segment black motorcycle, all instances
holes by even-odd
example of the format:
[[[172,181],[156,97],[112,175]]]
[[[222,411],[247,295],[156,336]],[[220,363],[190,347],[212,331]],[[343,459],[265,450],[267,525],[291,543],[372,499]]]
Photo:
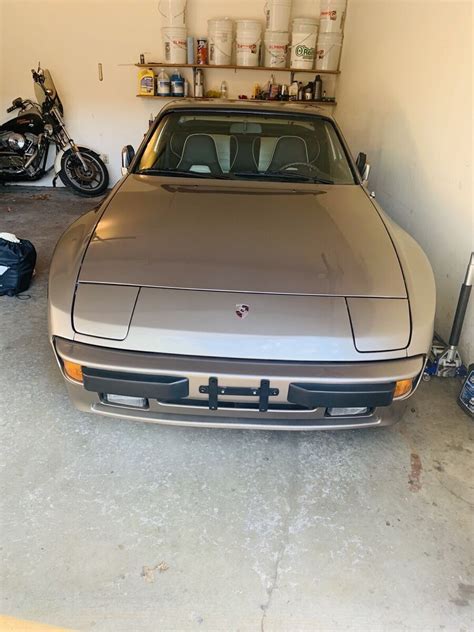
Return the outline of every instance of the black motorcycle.
[[[37,71],[32,71],[37,103],[28,99],[16,98],[6,112],[20,111],[17,116],[0,126],[0,182],[19,180],[38,180],[54,168],[55,174],[53,186],[58,176],[64,184],[79,194],[87,196],[96,196],[102,194],[108,186],[109,178],[107,168],[98,154],[88,148],[76,145],[67,132],[63,119],[63,107],[54,85],[50,72],[39,67]],[[56,155],[53,163],[48,159],[51,145],[55,146]]]

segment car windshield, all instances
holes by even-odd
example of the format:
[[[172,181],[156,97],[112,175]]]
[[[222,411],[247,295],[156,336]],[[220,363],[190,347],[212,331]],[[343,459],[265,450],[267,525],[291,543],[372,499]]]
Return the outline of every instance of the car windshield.
[[[310,182],[328,184],[354,184],[355,180],[345,151],[334,126],[331,121],[321,116],[243,113],[195,112],[173,112],[165,116],[149,140],[141,156],[135,171],[140,174],[188,177],[251,180],[269,180],[285,182]]]

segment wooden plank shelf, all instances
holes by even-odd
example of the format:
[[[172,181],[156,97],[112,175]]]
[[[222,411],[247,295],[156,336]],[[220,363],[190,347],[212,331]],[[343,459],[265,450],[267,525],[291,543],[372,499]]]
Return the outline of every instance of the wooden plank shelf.
[[[157,67],[160,68],[171,68],[212,69],[217,70],[221,69],[242,70],[276,72],[302,73],[311,74],[321,74],[336,75],[340,74],[340,70],[332,71],[311,69],[309,70],[289,67],[281,68],[258,66],[217,65],[189,64],[178,64],[158,62],[152,62],[144,64],[135,64],[136,67],[145,68]]]
[[[336,106],[338,102],[334,101],[296,100],[281,101],[274,99],[222,99],[219,97],[195,97],[191,96],[185,97],[163,96],[159,95],[145,95],[137,94],[136,96],[139,98],[166,99],[184,100],[209,101],[227,101],[230,103],[236,102],[251,103],[283,103],[298,104],[317,105]]]

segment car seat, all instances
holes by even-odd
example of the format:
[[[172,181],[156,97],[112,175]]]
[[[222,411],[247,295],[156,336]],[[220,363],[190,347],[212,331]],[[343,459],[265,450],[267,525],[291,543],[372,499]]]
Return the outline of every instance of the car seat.
[[[200,134],[196,133],[190,135],[186,138],[180,160],[176,168],[180,170],[193,172],[206,173],[210,173],[213,175],[222,175],[222,169],[219,162],[215,140],[209,134]]]
[[[230,136],[230,145],[231,157],[230,170],[233,172],[258,172],[258,155],[260,147],[260,137],[257,137],[246,134],[240,134]]]
[[[308,148],[305,140],[298,136],[282,136],[277,140],[269,166],[267,170],[271,172],[280,170],[286,165],[299,162],[308,163],[309,161]]]

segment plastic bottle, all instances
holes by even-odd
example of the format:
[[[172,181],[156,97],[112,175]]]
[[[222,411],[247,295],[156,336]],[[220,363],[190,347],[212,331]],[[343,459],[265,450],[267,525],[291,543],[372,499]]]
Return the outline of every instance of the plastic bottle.
[[[171,91],[170,80],[169,75],[162,69],[158,75],[157,80],[157,95],[164,97],[170,96]]]
[[[220,93],[221,99],[227,99],[228,97],[228,88],[227,83],[224,79],[221,84]]]
[[[171,77],[171,95],[175,97],[184,97],[184,80],[178,70],[176,69]]]
[[[154,95],[155,83],[155,76],[153,70],[148,68],[149,69],[141,69],[138,73],[138,90],[140,95]]]

